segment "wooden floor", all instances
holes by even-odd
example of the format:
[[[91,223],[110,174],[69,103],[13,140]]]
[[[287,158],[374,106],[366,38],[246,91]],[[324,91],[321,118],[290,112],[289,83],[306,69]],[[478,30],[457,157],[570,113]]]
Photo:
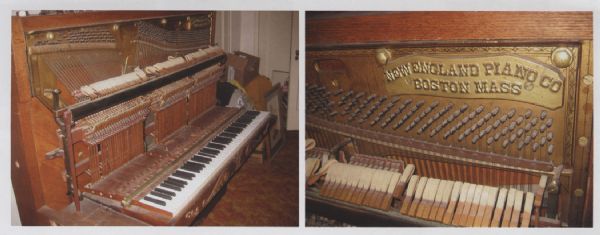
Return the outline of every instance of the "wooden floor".
[[[213,204],[209,205],[208,212],[194,224],[198,226],[298,226],[299,212],[298,206],[299,200],[298,186],[299,182],[298,177],[298,132],[287,132],[286,143],[271,161],[263,164],[258,158],[251,157],[233,177],[221,193],[220,198],[213,200]]]

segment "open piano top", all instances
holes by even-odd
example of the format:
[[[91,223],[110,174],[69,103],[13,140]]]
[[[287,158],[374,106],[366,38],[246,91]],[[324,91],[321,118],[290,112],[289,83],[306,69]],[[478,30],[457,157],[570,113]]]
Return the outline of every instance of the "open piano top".
[[[48,161],[65,160],[61,167],[66,173],[66,187],[57,185],[57,189],[64,188],[70,197],[51,204],[59,196],[47,191],[43,196],[54,209],[60,209],[71,201],[78,212],[81,200],[90,200],[154,225],[189,225],[241,165],[266,134],[273,120],[269,113],[216,106],[216,83],[222,76],[226,57],[222,49],[214,46],[214,12],[178,12],[136,13],[117,12],[102,14],[92,12],[68,15],[24,17],[26,46],[31,93],[35,100],[50,111],[43,114],[56,121],[56,125],[51,123],[47,128],[58,134],[58,143],[47,155]],[[43,27],[37,22],[45,19],[50,22]]]

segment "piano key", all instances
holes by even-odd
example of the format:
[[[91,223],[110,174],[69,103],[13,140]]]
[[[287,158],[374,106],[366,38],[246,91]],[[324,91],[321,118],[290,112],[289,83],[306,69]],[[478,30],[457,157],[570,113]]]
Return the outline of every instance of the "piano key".
[[[154,196],[155,196],[168,200],[172,200],[172,197],[168,195],[163,194],[155,190],[149,193]]]
[[[172,184],[181,185],[182,187],[188,184],[187,183],[187,182],[182,180],[176,179],[172,177],[168,177],[165,181],[167,182],[171,182]]]
[[[161,200],[157,199],[147,196],[143,198],[145,199],[144,200],[148,201],[149,202],[156,203],[154,204],[165,206],[166,204],[167,203]]]
[[[200,156],[213,159],[214,158],[217,156],[209,154],[201,153],[197,153],[193,156]]]
[[[208,164],[209,163],[211,162],[211,158],[209,158],[204,156],[198,155],[196,155],[190,160],[194,161]]]
[[[211,143],[213,142],[209,143],[208,142],[207,147],[214,149],[216,149],[221,150],[225,148],[225,145],[218,144],[216,143]]]
[[[182,191],[180,190],[184,187],[179,187],[173,184],[166,182],[164,182],[160,184],[160,186],[166,188],[178,191]]]
[[[233,127],[240,128],[246,128],[247,124],[242,123],[238,122],[235,122],[231,123],[232,128]]]
[[[189,171],[199,173],[200,171],[200,169],[196,167],[191,166],[186,164],[185,164],[180,168],[187,171]]]
[[[173,196],[177,195],[173,192],[168,190],[166,190],[162,188],[158,187],[153,190],[163,194]]]
[[[185,179],[191,180],[196,175],[190,174],[192,173],[185,172],[178,170],[176,170],[174,174],[173,172],[173,176],[174,176]]]
[[[202,148],[219,152],[215,154],[209,154],[199,151],[191,156],[189,160],[182,165],[187,166],[196,166],[200,165],[204,168],[198,173],[194,173],[184,169],[178,169],[155,189],[161,189],[168,191],[174,191],[167,195],[172,196],[172,200],[161,200],[150,194],[146,195],[148,200],[142,198],[139,202],[171,213],[175,216],[178,212],[179,213],[189,204],[189,200],[197,195],[204,189],[204,185],[211,179],[218,176],[214,175],[223,168],[230,158],[240,151],[243,146],[255,136],[254,134],[259,127],[267,120],[270,114],[266,112],[251,112],[243,115],[239,122],[249,121],[246,128],[243,128],[239,134],[232,134],[225,132],[216,134],[213,142],[225,147],[218,151],[207,145]],[[149,200],[163,201],[159,204]],[[175,192],[175,197],[171,194]],[[188,176],[196,176],[191,178]],[[160,193],[159,190],[155,190]]]
[[[220,151],[212,149],[206,148],[204,148],[199,151],[202,153],[203,153],[215,155],[219,154]]]

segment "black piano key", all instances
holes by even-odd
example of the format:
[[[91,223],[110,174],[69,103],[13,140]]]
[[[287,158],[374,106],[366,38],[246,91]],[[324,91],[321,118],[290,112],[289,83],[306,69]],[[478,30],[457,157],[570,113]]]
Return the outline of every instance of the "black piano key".
[[[182,169],[186,170],[190,170],[194,172],[199,173],[203,168],[204,170],[204,165],[202,165],[192,161],[189,161],[184,164]]]
[[[168,200],[172,200],[172,197],[168,195],[163,194],[156,191],[154,191],[150,192],[151,195],[162,198]]]
[[[224,132],[232,133],[237,134],[241,133],[242,131],[242,129],[234,127],[229,127],[225,129]]]
[[[226,146],[220,144],[214,143],[209,143],[205,146],[209,147],[213,149],[217,149],[221,150],[225,148]]]
[[[160,205],[164,206],[167,204],[163,201],[158,199],[155,199],[147,196],[143,198],[145,199],[144,200],[154,203],[158,205]]]
[[[160,186],[166,188],[178,191],[182,191],[181,190],[182,187],[180,187],[178,186],[165,181],[166,182],[161,183]]]
[[[181,185],[187,185],[187,182],[182,180],[177,179],[170,177],[168,177],[166,181],[169,181],[174,182]]]
[[[224,144],[224,145],[228,144],[232,141],[231,139],[219,136],[215,137],[213,141],[220,144]]]
[[[215,155],[217,155],[221,152],[220,151],[212,149],[206,148],[204,148],[199,151],[202,153],[210,154]]]
[[[249,124],[253,121],[251,119],[243,118],[239,118],[241,119],[237,119],[236,122],[242,123],[245,124]]]
[[[240,123],[236,122],[233,123],[232,122],[230,126],[239,128],[243,129],[247,127],[247,124]]]
[[[185,179],[192,180],[192,179],[195,175],[191,173],[181,171],[177,170],[173,173],[173,177],[174,176]]]
[[[191,159],[194,161],[208,164],[209,163],[211,162],[211,159],[209,158],[197,155],[196,155]]]
[[[228,133],[221,133],[219,136],[226,138],[235,138],[237,135],[232,134]]]
[[[176,194],[174,192],[170,191],[160,188],[155,188],[154,191],[156,191],[165,195],[176,196]]]
[[[189,165],[184,165],[179,169],[181,169],[193,172],[199,173],[200,171],[200,169],[193,167]]]
[[[249,110],[244,114],[247,114],[255,116],[259,115],[260,113],[259,111]]]

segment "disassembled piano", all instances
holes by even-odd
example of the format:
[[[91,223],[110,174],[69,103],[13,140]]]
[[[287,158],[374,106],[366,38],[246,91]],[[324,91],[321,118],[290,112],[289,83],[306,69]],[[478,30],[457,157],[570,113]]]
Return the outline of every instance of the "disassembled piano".
[[[316,141],[316,147],[307,151],[307,175],[306,204],[308,225],[409,226],[462,226],[495,227],[592,226],[592,161],[592,92],[593,88],[592,17],[591,12],[379,12],[373,13],[315,12],[307,14],[306,33],[306,136]]]
[[[226,57],[221,48],[214,46],[215,12],[83,12],[83,13],[42,16],[12,17],[12,181],[23,224],[126,225],[190,225],[268,133],[274,118],[269,113],[216,106],[216,83],[222,76]]]

